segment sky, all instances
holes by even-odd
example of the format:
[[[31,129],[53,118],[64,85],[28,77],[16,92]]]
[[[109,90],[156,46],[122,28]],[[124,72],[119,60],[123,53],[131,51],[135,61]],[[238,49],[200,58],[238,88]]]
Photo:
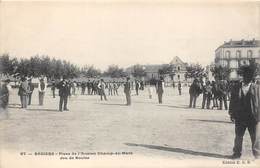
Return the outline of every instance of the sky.
[[[205,66],[214,61],[214,52],[216,48],[224,43],[224,41],[245,39],[249,40],[254,38],[260,40],[260,3],[187,3],[164,1],[158,1],[150,2],[137,0],[133,2],[121,2],[117,1],[111,2],[104,1],[94,2],[8,2],[0,2],[0,54],[7,53],[12,57],[27,58],[38,54],[67,60],[80,66],[87,64],[105,70],[109,65],[114,64],[124,68],[136,64],[159,64],[168,63],[176,56],[180,57],[184,62],[191,63],[199,63]]]

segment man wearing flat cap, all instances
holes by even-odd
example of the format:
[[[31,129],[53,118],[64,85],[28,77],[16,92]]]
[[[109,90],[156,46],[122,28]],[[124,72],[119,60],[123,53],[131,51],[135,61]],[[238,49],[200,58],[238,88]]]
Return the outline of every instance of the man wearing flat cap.
[[[242,150],[243,137],[245,133],[246,129],[248,129],[250,136],[252,144],[252,152],[255,157],[259,157],[259,151],[257,151],[255,141],[256,143],[256,124],[260,121],[259,114],[259,94],[260,89],[259,84],[254,83],[253,81],[255,74],[255,69],[251,66],[246,65],[240,68],[240,73],[243,77],[242,82],[238,82],[234,86],[231,91],[231,97],[229,110],[229,114],[232,120],[235,124],[235,138],[234,142],[233,155],[229,157],[232,159],[236,159],[240,158]]]

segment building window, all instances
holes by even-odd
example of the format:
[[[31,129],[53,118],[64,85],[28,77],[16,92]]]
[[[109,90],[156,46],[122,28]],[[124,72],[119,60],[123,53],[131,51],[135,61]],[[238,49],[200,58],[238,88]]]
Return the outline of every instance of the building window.
[[[247,58],[253,58],[253,54],[252,50],[248,50],[247,53]]]
[[[241,57],[241,52],[242,51],[238,50],[236,52],[236,58],[240,59]]]
[[[238,61],[234,60],[231,60],[230,63],[230,68],[238,68]]]
[[[180,78],[180,75],[177,76],[179,81]]]
[[[179,66],[177,67],[178,71],[180,71],[180,67]]]
[[[229,59],[230,57],[230,51],[226,51],[225,54],[225,58]]]

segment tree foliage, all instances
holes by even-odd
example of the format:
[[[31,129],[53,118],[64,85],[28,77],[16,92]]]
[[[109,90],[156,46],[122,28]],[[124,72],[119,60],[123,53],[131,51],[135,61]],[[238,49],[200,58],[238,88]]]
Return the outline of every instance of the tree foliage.
[[[29,58],[20,58],[22,59],[18,60],[15,58],[11,59],[8,54],[3,54],[5,55],[0,56],[0,73],[2,73],[8,75],[30,76],[36,77],[45,76],[50,79],[51,78],[60,78],[63,76],[69,77],[70,78],[77,77],[80,71],[80,70],[76,65],[72,64],[69,62],[60,60],[52,59],[51,60],[49,56],[34,56],[28,59]]]
[[[101,75],[101,70],[100,70],[96,68],[92,65],[85,65],[81,70],[81,74],[85,77],[97,77]]]
[[[163,65],[162,68],[159,69],[158,72],[160,75],[164,75],[173,73],[173,67],[174,69],[173,65],[167,64],[165,65]]]
[[[231,74],[231,69],[227,67],[218,66],[214,66],[209,70],[211,71],[213,76],[214,76],[215,80],[228,80],[229,78],[230,72]]]
[[[110,65],[107,70],[103,73],[104,76],[108,76],[114,78],[126,77],[127,76],[126,73],[123,68],[120,68],[116,65]]]
[[[140,77],[138,78],[145,77],[147,75],[145,69],[146,68],[138,64],[137,64],[133,66],[133,70],[132,75],[135,77]]]
[[[197,78],[206,77],[207,75],[204,68],[199,64],[191,64],[187,66],[186,69],[185,77],[188,78]]]

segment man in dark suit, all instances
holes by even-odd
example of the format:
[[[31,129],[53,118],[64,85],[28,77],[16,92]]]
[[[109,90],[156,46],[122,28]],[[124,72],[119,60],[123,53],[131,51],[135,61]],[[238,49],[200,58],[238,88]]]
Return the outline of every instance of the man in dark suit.
[[[27,90],[29,90],[28,95],[28,105],[31,105],[31,101],[33,92],[34,90],[34,86],[32,82],[32,79],[29,79],[28,81],[28,85],[29,89]]]
[[[127,77],[127,80],[125,84],[124,85],[124,92],[126,96],[126,101],[127,101],[126,105],[129,106],[131,105],[131,88],[130,79],[131,78]]]
[[[190,102],[189,107],[192,108],[196,108],[196,102],[197,98],[201,92],[200,84],[198,80],[199,79],[194,79],[194,80],[189,89],[190,98]]]
[[[229,157],[232,159],[240,158],[242,150],[243,137],[245,133],[246,129],[248,129],[250,136],[252,144],[252,152],[255,157],[259,156],[259,154],[255,148],[256,132],[256,125],[259,120],[259,92],[260,88],[258,84],[253,83],[254,71],[253,67],[247,66],[243,66],[241,69],[241,74],[243,78],[242,82],[237,82],[233,87],[231,91],[231,97],[229,111],[230,116],[232,121],[235,122],[235,138],[234,142],[233,155]]]
[[[162,98],[164,91],[164,78],[161,76],[159,80],[157,81],[156,86],[156,93],[158,94],[158,98],[159,104],[162,104]]]
[[[70,91],[69,84],[65,77],[63,79],[58,85],[60,99],[59,106],[59,111],[63,112],[61,111],[65,110],[63,111],[69,111],[67,107],[68,95],[69,97]]]

